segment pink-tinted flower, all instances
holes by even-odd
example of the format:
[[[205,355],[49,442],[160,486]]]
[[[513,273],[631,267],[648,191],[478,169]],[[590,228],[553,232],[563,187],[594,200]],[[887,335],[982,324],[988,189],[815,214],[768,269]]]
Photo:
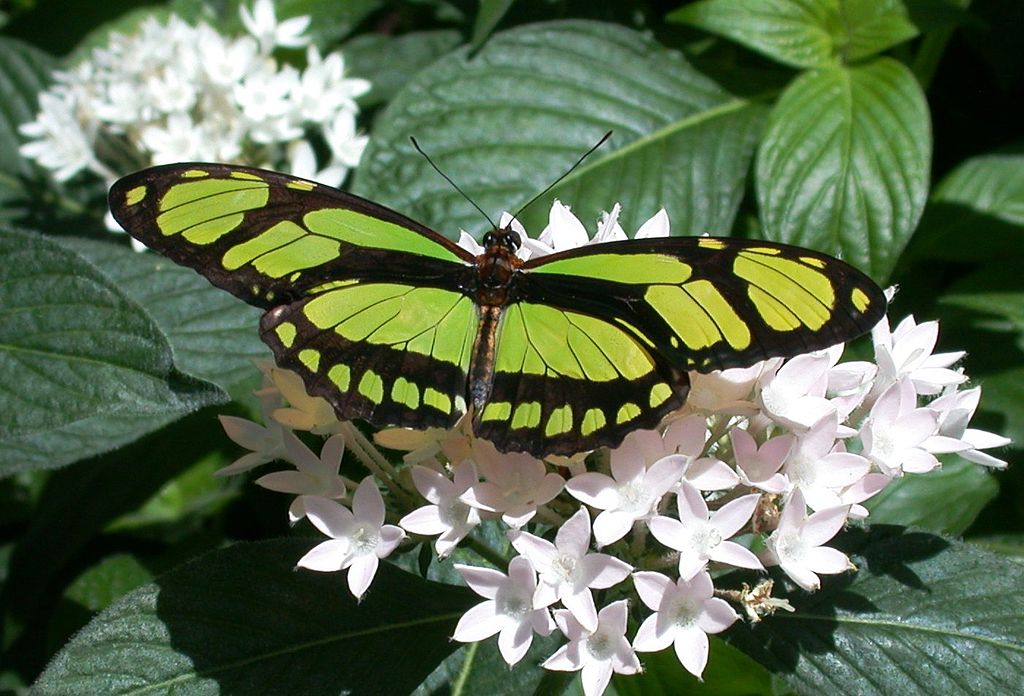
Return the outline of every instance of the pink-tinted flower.
[[[967,427],[980,401],[981,387],[977,387],[962,391],[952,391],[932,401],[928,407],[937,413],[939,418],[938,433],[943,436],[954,438],[966,444],[969,448],[958,451],[959,456],[970,461],[992,468],[1001,469],[1006,468],[1007,462],[979,450],[1006,446],[1011,443],[1010,439],[996,434]]]
[[[560,476],[549,472],[544,462],[526,453],[499,453],[490,442],[476,439],[473,444],[473,460],[477,466],[477,470],[484,480],[473,484],[462,496],[463,501],[472,506],[491,512],[501,513],[503,521],[517,530],[534,516],[538,507],[552,501],[562,490],[566,481]]]
[[[823,509],[805,518],[806,504],[801,490],[796,488],[782,511],[778,527],[766,541],[766,551],[761,555],[766,564],[777,565],[798,585],[808,591],[816,591],[820,586],[819,574],[838,574],[854,568],[844,553],[824,545],[842,529],[847,518],[848,506]]]
[[[740,428],[735,428],[730,431],[730,438],[740,480],[742,484],[770,493],[784,493],[788,487],[787,478],[779,472],[793,445],[794,439],[792,435],[781,435],[770,439],[758,448],[755,440],[747,431]]]
[[[825,418],[798,436],[784,464],[783,471],[792,486],[800,489],[808,505],[813,511],[842,505],[840,492],[863,478],[869,473],[872,464],[864,457],[846,452],[841,442],[837,443],[838,425],[835,419]]]

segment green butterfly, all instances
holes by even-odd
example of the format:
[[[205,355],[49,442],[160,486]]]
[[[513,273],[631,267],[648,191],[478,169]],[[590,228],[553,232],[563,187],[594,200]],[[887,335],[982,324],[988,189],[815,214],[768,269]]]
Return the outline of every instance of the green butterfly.
[[[574,453],[617,444],[633,429],[655,427],[666,414],[683,406],[689,387],[687,372],[746,366],[772,356],[791,356],[847,341],[869,330],[885,313],[886,297],[873,281],[847,264],[815,251],[773,243],[724,238],[686,237],[609,242],[523,261],[515,254],[522,241],[513,229],[493,229],[483,237],[484,253],[476,257],[439,234],[387,208],[339,190],[279,173],[237,166],[192,163],[154,167],[116,181],[108,197],[114,217],[132,236],[251,304],[266,309],[259,331],[280,365],[300,374],[310,394],[325,397],[341,419],[362,419],[376,426],[452,427],[469,409],[474,433],[504,451],[526,451],[537,456]]]

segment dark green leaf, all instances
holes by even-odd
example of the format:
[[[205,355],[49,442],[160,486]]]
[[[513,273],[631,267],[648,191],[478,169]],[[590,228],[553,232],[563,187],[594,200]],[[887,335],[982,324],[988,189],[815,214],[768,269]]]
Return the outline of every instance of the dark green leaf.
[[[270,358],[269,349],[259,340],[257,329],[260,311],[215,288],[201,276],[156,254],[134,252],[123,246],[93,241],[68,239],[64,243],[102,270],[126,294],[145,309],[166,336],[172,350],[177,368],[186,373],[217,384],[237,399],[246,399],[259,382],[259,373],[252,360]]]
[[[739,650],[716,638],[712,638],[708,664],[700,680],[685,670],[671,648],[658,653],[640,655],[644,671],[641,675],[612,678],[618,696],[658,696],[684,693],[688,696],[773,696],[770,673]]]
[[[795,67],[818,68],[834,65],[836,61],[851,62],[874,55],[916,36],[918,30],[909,19],[901,0],[819,0],[812,2],[797,0],[761,0],[753,4],[745,0],[704,0],[679,9],[667,16],[669,20],[689,24],[709,32],[724,36],[778,61]]]
[[[753,627],[736,623],[727,635],[731,642],[766,667],[784,677],[799,694],[906,695],[1016,693],[1024,665],[1021,640],[1024,635],[1024,576],[1018,564],[970,545],[919,532],[884,527],[847,533],[842,544],[859,568],[857,574],[824,578],[823,589],[812,595],[800,594],[790,597],[795,613],[780,612]]]
[[[969,159],[948,174],[934,190],[911,249],[917,254],[960,262],[1004,259],[1008,255],[1020,255],[1024,249],[1024,150],[1016,149]]]
[[[874,524],[891,524],[921,527],[933,532],[960,535],[967,529],[987,503],[997,496],[999,487],[994,477],[981,466],[950,455],[940,470],[924,475],[909,474],[887,486],[883,491],[866,503],[871,512],[869,520]]]
[[[790,85],[772,112],[757,161],[757,184],[764,234],[769,239],[814,248],[843,257],[881,282],[887,279],[917,223],[927,194],[931,149],[930,123],[927,105],[917,81],[905,66],[886,57],[860,67],[823,69],[804,74]]]
[[[353,188],[456,237],[459,227],[474,231],[485,227],[480,215],[413,150],[408,139],[413,134],[428,153],[493,218],[503,209],[513,211],[551,183],[611,128],[614,137],[552,192],[526,210],[522,219],[534,237],[543,229],[552,197],[559,196],[590,228],[600,212],[622,202],[622,225],[629,234],[661,207],[667,208],[676,234],[729,231],[743,192],[750,155],[764,109],[749,100],[731,96],[688,64],[680,54],[665,49],[641,34],[612,25],[589,22],[562,22],[533,25],[494,35],[472,59],[465,50],[448,55],[417,75],[380,116]]]
[[[56,67],[56,62],[52,57],[28,44],[6,37],[0,37],[0,94],[4,95],[0,103],[0,184],[6,187],[20,185],[19,177],[30,176],[33,172],[32,168],[20,155],[18,149],[27,139],[18,132],[18,126],[33,121],[37,111],[37,95],[49,84],[51,71]]]
[[[486,694],[496,696],[517,696],[521,694],[540,693],[538,687],[551,673],[541,669],[540,664],[554,653],[565,640],[557,630],[545,638],[535,635],[530,650],[518,664],[510,669],[498,651],[497,636],[478,643],[463,645],[444,660],[416,690],[412,696],[426,696],[445,693],[454,684],[461,684],[464,694]]]
[[[223,400],[223,394],[215,386],[181,375],[172,364],[170,347],[152,320],[88,262],[55,243],[37,235],[7,230],[0,234],[0,267],[6,281],[0,286],[0,301],[6,317],[0,324],[0,410],[0,471],[6,474],[30,467],[55,467],[123,445],[151,429],[202,406]]]
[[[479,0],[479,8],[474,23],[471,39],[471,44],[474,50],[480,47],[492,33],[513,4],[513,0]]]
[[[460,44],[461,36],[456,30],[434,30],[417,32],[396,36],[369,33],[360,35],[345,43],[343,47],[347,72],[350,76],[368,79],[373,85],[369,93],[359,98],[359,103],[366,107],[390,101],[414,74]]]
[[[467,589],[426,582],[383,563],[365,599],[358,604],[347,591],[344,572],[327,574],[293,570],[294,563],[311,545],[310,539],[240,544],[212,553],[167,574],[109,607],[63,648],[35,685],[35,694],[95,694],[131,690],[173,691],[193,693],[330,694],[407,694],[457,645],[448,640],[459,615],[475,602]]]

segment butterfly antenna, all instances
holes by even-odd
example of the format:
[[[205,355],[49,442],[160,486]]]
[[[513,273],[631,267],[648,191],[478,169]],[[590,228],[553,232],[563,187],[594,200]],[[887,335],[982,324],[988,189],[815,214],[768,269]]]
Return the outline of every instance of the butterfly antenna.
[[[536,195],[520,208],[518,212],[514,215],[514,219],[518,219],[519,215],[529,206],[546,194],[562,181],[578,167],[590,155],[608,140],[613,133],[610,129],[600,140],[585,153],[566,171],[541,192]]]
[[[444,172],[438,167],[430,157],[419,145],[415,138],[410,136],[412,144],[419,154],[423,156],[433,169],[441,176],[478,211],[486,219],[493,229],[497,229],[498,227],[484,210],[467,194]]]

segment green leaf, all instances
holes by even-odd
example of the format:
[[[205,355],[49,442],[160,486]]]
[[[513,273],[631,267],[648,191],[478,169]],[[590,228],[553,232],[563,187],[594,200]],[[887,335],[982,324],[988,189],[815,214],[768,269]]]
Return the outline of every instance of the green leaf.
[[[18,149],[27,139],[18,133],[18,126],[33,121],[37,111],[37,95],[49,84],[51,72],[56,66],[56,62],[52,57],[28,44],[8,37],[0,37],[0,94],[4,94],[0,106],[0,182],[5,186],[17,186],[17,177],[33,175],[33,169],[21,156]]]
[[[432,225],[451,237],[461,228],[481,230],[481,216],[412,149],[408,137],[413,134],[440,167],[495,219],[501,209],[513,211],[550,184],[611,128],[614,137],[550,193],[528,208],[521,219],[535,237],[546,224],[551,198],[558,196],[591,228],[602,210],[610,210],[616,201],[622,204],[621,224],[629,234],[663,206],[668,210],[675,233],[729,232],[742,194],[751,151],[764,108],[750,100],[732,96],[688,64],[680,54],[664,49],[648,37],[614,25],[577,21],[536,24],[494,35],[476,55],[469,57],[466,49],[450,54],[416,75],[379,118],[353,187],[360,193]]]
[[[479,9],[475,18],[470,42],[474,50],[479,48],[487,39],[513,5],[513,0],[479,0]]]
[[[494,696],[517,696],[521,694],[547,693],[538,689],[544,679],[551,674],[540,667],[541,663],[553,654],[565,640],[557,630],[547,637],[535,635],[529,651],[520,662],[510,668],[501,656],[497,646],[497,637],[461,646],[444,660],[413,693],[413,696],[427,696],[443,693],[457,684],[464,694],[486,694]]]
[[[894,60],[883,58],[855,68],[833,68],[808,72],[793,82],[773,109],[757,160],[757,191],[765,237],[837,254],[882,281],[887,279],[916,225],[926,198],[931,154],[931,136],[928,109],[921,89],[907,68]]]
[[[1009,255],[1019,256],[1024,250],[1024,149],[1018,148],[968,159],[947,175],[934,190],[911,248],[917,255],[959,262],[1005,259]]]
[[[869,520],[873,524],[890,524],[919,527],[938,533],[960,535],[968,528],[988,502],[998,494],[999,486],[995,478],[981,466],[954,456],[948,456],[941,469],[925,475],[909,474],[894,482],[865,504],[871,512]]]
[[[644,672],[634,676],[617,676],[612,679],[618,696],[657,696],[684,693],[688,696],[773,696],[771,674],[748,656],[722,640],[712,637],[708,664],[700,679],[692,675],[682,667],[672,648],[656,653],[641,655]]]
[[[258,338],[259,310],[216,288],[201,276],[190,269],[182,267],[155,253],[137,253],[120,245],[80,239],[67,239],[63,243],[100,268],[122,291],[146,310],[167,338],[173,352],[175,364],[181,371],[216,384],[237,399],[248,399],[253,388],[259,385],[260,374],[252,360],[270,358],[270,351]]]
[[[456,30],[430,30],[394,36],[372,33],[362,34],[345,43],[342,48],[345,57],[347,73],[352,76],[368,79],[373,84],[370,92],[359,98],[360,106],[367,107],[389,102],[414,74],[457,46],[461,41],[461,35]]]
[[[123,445],[150,430],[202,406],[223,400],[223,394],[212,385],[182,375],[173,366],[167,341],[147,315],[86,261],[44,237],[7,229],[0,233],[0,268],[5,280],[0,287],[0,304],[4,309],[4,321],[0,323],[0,444],[0,472],[6,475],[25,468],[58,466]]]
[[[834,65],[837,61],[848,63],[872,56],[916,36],[919,31],[909,19],[902,0],[760,0],[754,4],[747,0],[704,0],[679,9],[667,16],[668,20],[692,25],[709,32],[721,35],[782,63],[800,68],[819,68]]]
[[[997,432],[1002,435],[1011,439],[1018,450],[1017,457],[1021,457],[1019,450],[1024,444],[1024,368],[1018,367],[986,375],[982,381],[983,396],[980,408],[987,412],[998,414],[1000,421]],[[1004,453],[995,455],[1005,458]]]
[[[204,556],[135,591],[105,610],[59,652],[33,688],[37,696],[112,693],[123,690],[194,693],[259,693],[264,694],[343,693],[408,694],[455,646],[449,639],[459,615],[474,603],[474,595],[464,588],[429,583],[383,563],[364,601],[354,601],[345,584],[345,573],[318,573],[293,569],[295,561],[311,546],[310,540],[285,540],[236,545]]]
[[[1024,664],[1024,576],[1018,564],[973,546],[927,534],[888,527],[844,534],[843,545],[859,569],[857,574],[823,578],[823,589],[810,596],[802,593],[790,597],[795,613],[780,612],[754,626],[735,624],[726,636],[734,645],[780,676],[801,694],[905,695],[1017,693]]]

